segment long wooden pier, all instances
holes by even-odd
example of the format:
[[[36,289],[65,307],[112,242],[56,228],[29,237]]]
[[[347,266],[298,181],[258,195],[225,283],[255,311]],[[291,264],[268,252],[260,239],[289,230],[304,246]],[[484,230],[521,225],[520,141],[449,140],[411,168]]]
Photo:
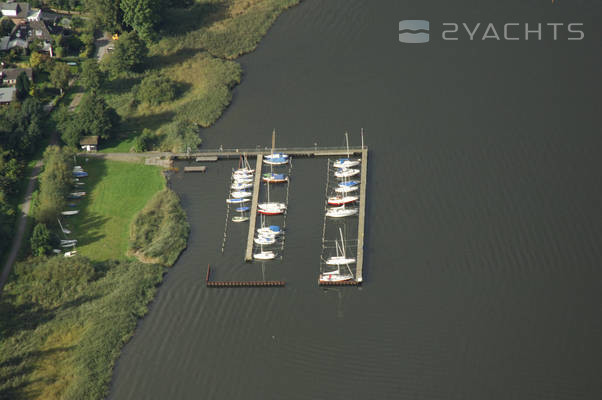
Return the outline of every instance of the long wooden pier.
[[[255,179],[253,189],[252,201],[250,213],[249,229],[248,233],[247,244],[245,255],[245,261],[253,261],[253,243],[256,224],[257,210],[261,178],[261,174],[263,157],[262,155],[258,155],[256,164],[255,173]]]
[[[360,199],[359,210],[358,232],[358,236],[356,264],[356,277],[355,281],[359,283],[363,282],[363,258],[364,242],[365,220],[366,197],[367,185],[368,182],[367,177],[368,153],[368,149],[365,147],[362,151],[361,174]]]
[[[261,149],[257,148],[242,148],[238,149],[210,150],[192,153],[158,153],[155,155],[169,157],[177,159],[193,159],[202,158],[200,159],[211,158],[223,159],[238,158],[243,155],[251,157],[257,156],[258,157],[272,153],[272,149],[268,148]],[[346,147],[316,147],[284,148],[275,148],[273,151],[285,153],[291,156],[300,157],[340,156],[345,156],[349,154],[354,155],[362,155],[363,151],[362,147],[350,147],[348,151]],[[141,154],[147,154],[147,153],[138,153]],[[153,153],[148,153],[150,156]]]

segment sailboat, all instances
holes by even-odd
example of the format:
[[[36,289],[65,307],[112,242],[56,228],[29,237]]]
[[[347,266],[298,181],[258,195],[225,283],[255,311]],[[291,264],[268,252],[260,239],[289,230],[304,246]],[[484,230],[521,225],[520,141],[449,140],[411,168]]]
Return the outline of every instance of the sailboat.
[[[248,189],[249,188],[253,187],[253,184],[251,183],[236,182],[231,185],[231,189],[240,190]]]
[[[272,226],[259,228],[258,227],[257,232],[258,234],[267,236],[270,235],[276,236],[281,234],[284,232],[283,231],[280,227],[275,225],[270,225]]]
[[[335,196],[333,196],[328,198],[328,204],[330,205],[339,206],[347,204],[352,203],[358,200],[359,198],[358,196],[344,195],[345,196],[339,195]]]
[[[275,215],[282,214],[286,210],[286,206],[284,203],[274,202],[270,202],[270,193],[269,188],[271,184],[267,183],[267,203],[261,203],[257,205],[258,209],[258,213],[265,215]]]
[[[71,234],[71,231],[63,227],[60,221],[61,220],[57,218],[57,220],[61,229],[62,232],[66,235]]]
[[[275,130],[273,130],[272,139],[272,150],[271,154],[264,156],[264,163],[271,165],[283,165],[289,163],[289,155],[279,152],[278,153],[274,152],[275,146],[275,134],[276,136]]]
[[[339,228],[341,242],[339,246],[338,240],[335,242],[337,255],[328,258],[325,262],[328,265],[345,265],[357,262],[356,261],[355,258],[348,258],[345,253],[345,245],[343,236],[341,228]]]
[[[357,208],[347,208],[343,205],[339,207],[332,207],[327,210],[326,215],[327,217],[338,218],[350,216],[355,215],[359,212]]]
[[[340,178],[346,178],[354,176],[360,173],[360,169],[347,168],[343,168],[334,172],[335,177]]]
[[[342,158],[335,161],[333,165],[336,168],[342,169],[349,168],[356,166],[360,164],[360,160],[352,160],[350,159],[350,155],[348,141],[348,134],[346,131],[345,133],[347,152],[347,158]]]
[[[274,259],[276,255],[275,254],[273,251],[263,251],[263,250],[259,253],[257,253],[253,254],[253,258],[259,260],[270,260]]]
[[[249,217],[246,215],[244,215],[244,212],[250,209],[248,208],[250,207],[240,207],[235,210],[241,213],[239,214],[241,215],[237,215],[232,218],[232,221],[235,222],[244,222],[249,220]]]
[[[240,204],[252,201],[248,198],[229,198],[225,200],[227,201],[225,202],[232,204]]]
[[[243,191],[235,191],[231,192],[231,197],[236,198],[242,198],[251,197],[252,195],[252,193],[251,192]]]
[[[325,261],[327,265],[336,265],[338,269],[331,271],[325,272],[319,275],[319,282],[339,282],[353,280],[353,276],[349,267],[349,264],[355,262],[355,259],[347,258],[345,254],[345,248],[344,241],[341,228],[339,228],[341,238],[341,242],[340,247],[337,240],[336,245],[337,256],[331,257]],[[341,266],[344,265],[347,267],[348,272],[341,272]]]
[[[281,173],[277,174],[272,172],[270,173],[265,173],[262,175],[262,179],[264,182],[273,183],[283,183],[288,181],[288,177],[284,174]]]
[[[256,244],[263,245],[270,245],[275,243],[276,242],[276,238],[273,236],[265,236],[261,235],[253,239]]]

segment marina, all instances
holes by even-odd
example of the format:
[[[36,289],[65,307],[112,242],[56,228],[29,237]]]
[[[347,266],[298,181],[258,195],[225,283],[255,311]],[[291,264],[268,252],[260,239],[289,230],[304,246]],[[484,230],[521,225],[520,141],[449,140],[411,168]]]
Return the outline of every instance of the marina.
[[[354,286],[363,283],[363,254],[364,238],[368,148],[364,144],[360,147],[300,148],[277,148],[257,150],[247,149],[237,149],[233,151],[215,150],[202,152],[218,159],[240,158],[239,168],[232,171],[232,182],[228,184],[229,196],[226,200],[227,205],[226,220],[221,251],[223,255],[230,221],[240,223],[249,223],[244,250],[244,262],[267,261],[277,258],[281,260],[284,249],[284,237],[289,194],[290,176],[292,169],[292,155],[311,158],[334,156],[344,156],[348,157],[328,161],[328,174],[326,180],[326,191],[327,197],[322,234],[323,261],[325,249],[336,249],[344,254],[347,247],[352,248],[354,269],[346,265],[344,275],[340,264],[337,270],[326,273],[324,280],[319,278],[319,285],[336,286]],[[346,240],[341,230],[340,244],[338,234],[336,240],[325,240],[327,221],[344,221],[348,215],[352,218],[353,231],[357,230],[357,239]],[[285,193],[280,188],[282,200],[275,201],[270,198],[270,185],[280,184],[287,184]],[[208,283],[208,285],[224,287],[245,286],[259,286],[248,283],[227,284]],[[189,160],[195,160],[202,156],[196,154],[173,155],[174,158],[185,157]],[[283,218],[275,225],[266,218],[279,215]],[[288,174],[275,170],[288,165]],[[261,198],[262,185],[267,195],[267,202]],[[248,158],[255,157],[254,170],[249,164]],[[231,217],[230,208],[234,204],[236,215]],[[322,271],[325,265],[336,265],[322,261]],[[333,192],[333,196],[328,197],[329,187]],[[268,249],[278,246],[278,251]],[[350,160],[351,155],[359,158]],[[334,244],[327,247],[326,242]],[[269,172],[262,171],[267,167]]]

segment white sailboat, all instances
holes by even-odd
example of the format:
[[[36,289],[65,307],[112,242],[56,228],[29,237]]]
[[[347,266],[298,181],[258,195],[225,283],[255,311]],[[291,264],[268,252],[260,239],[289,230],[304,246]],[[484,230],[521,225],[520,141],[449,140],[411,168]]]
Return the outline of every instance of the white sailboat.
[[[335,242],[337,255],[328,258],[325,262],[328,265],[347,265],[356,262],[355,258],[350,258],[346,256],[345,245],[342,230],[339,228],[341,242],[339,245],[338,241]]]
[[[266,251],[262,250],[258,253],[254,253],[253,256],[253,258],[257,260],[270,260],[274,259],[276,255],[275,254],[273,251]]]
[[[336,218],[340,218],[354,215],[358,214],[358,208],[346,208],[345,205],[338,207],[332,207],[327,210],[326,215],[328,217]]]
[[[236,198],[245,198],[253,196],[251,192],[243,191],[235,191],[231,192],[231,197]]]
[[[342,158],[335,161],[333,165],[336,168],[343,169],[350,168],[356,166],[360,164],[360,160],[354,160],[350,159],[350,155],[348,141],[348,134],[346,131],[345,133],[347,152],[347,158]]]
[[[334,175],[338,178],[346,178],[354,176],[359,174],[361,170],[357,169],[349,168],[346,168],[335,171]]]

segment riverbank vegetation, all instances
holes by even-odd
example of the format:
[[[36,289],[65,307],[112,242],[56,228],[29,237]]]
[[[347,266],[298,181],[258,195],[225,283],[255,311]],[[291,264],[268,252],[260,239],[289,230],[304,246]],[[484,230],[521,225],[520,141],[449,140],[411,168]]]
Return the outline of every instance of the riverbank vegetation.
[[[0,297],[0,398],[57,399],[101,399],[105,397],[111,377],[112,369],[121,349],[133,333],[137,320],[145,314],[165,271],[164,266],[171,266],[186,246],[188,227],[185,214],[175,193],[165,189],[165,181],[158,167],[113,161],[90,159],[78,161],[90,175],[83,179],[87,196],[76,203],[80,214],[62,219],[78,241],[78,256],[70,258],[60,256],[37,256],[17,264]],[[47,253],[50,235],[44,224],[38,224],[32,250],[42,249],[39,254]],[[138,255],[150,264],[131,259],[126,253],[131,232]],[[48,152],[55,156],[56,150],[51,147]]]
[[[101,399],[105,397],[113,366],[122,347],[132,335],[138,319],[144,315],[164,272],[163,267],[135,262],[120,262],[114,261],[95,263],[83,257],[65,258],[56,256],[51,258],[40,257],[16,265],[11,281],[5,285],[0,302],[0,399]]]
[[[168,266],[174,263],[185,248],[190,227],[186,219],[186,215],[180,205],[180,201],[176,193],[168,189],[157,193],[137,215],[132,223],[130,231],[130,252],[144,262],[152,262]]]
[[[242,69],[236,58],[253,50],[281,12],[299,2],[299,0],[191,0],[167,2],[162,10],[160,19],[154,22],[156,34],[147,37],[140,35],[147,49],[147,54],[136,68],[110,68],[111,63],[120,62],[117,52],[121,38],[115,43],[116,50],[103,61],[104,68],[112,72],[100,91],[110,106],[116,109],[123,121],[118,131],[118,137],[102,149],[107,152],[135,150],[135,139],[146,129],[157,137],[150,141],[156,149],[165,149],[162,133],[170,123],[181,121],[201,127],[211,126],[221,115],[232,99],[232,88],[242,80]],[[175,93],[174,100],[156,102],[142,101],[134,88],[139,87],[150,76],[162,78],[170,82]],[[105,18],[107,26],[124,24],[123,17]]]

